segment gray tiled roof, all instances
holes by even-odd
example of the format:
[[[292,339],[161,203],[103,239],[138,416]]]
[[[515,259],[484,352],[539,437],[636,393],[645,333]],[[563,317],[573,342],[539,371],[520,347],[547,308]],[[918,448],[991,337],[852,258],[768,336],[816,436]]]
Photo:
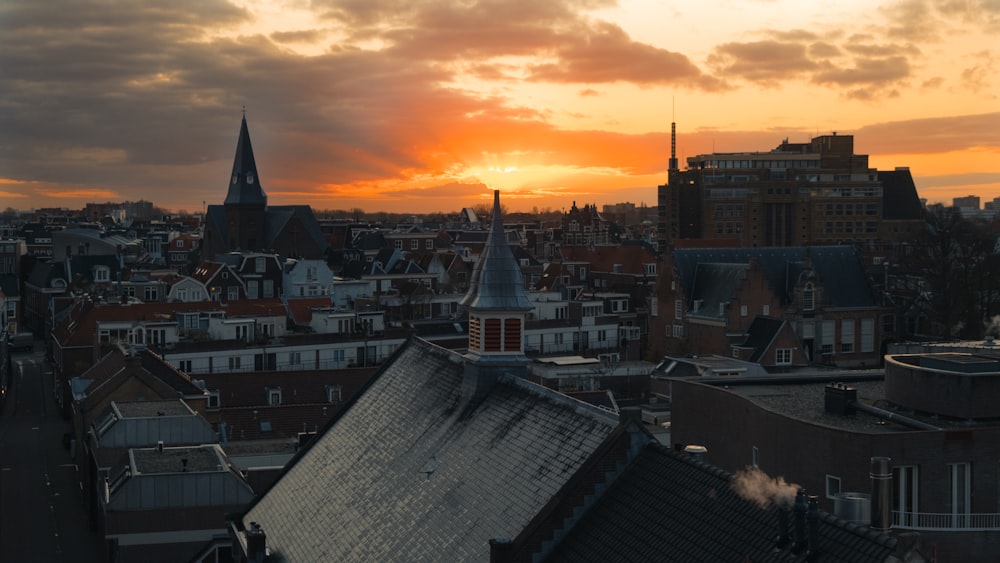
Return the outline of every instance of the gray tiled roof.
[[[279,561],[482,561],[489,558],[489,538],[515,538],[593,454],[617,425],[616,416],[514,377],[504,376],[479,402],[463,394],[463,376],[466,366],[461,356],[412,337],[355,402],[300,454],[276,483],[241,517],[245,528],[252,521],[261,524],[270,550]]]
[[[481,255],[473,270],[468,292],[460,303],[474,310],[494,310],[529,311],[534,308],[524,291],[524,286],[519,264],[508,245],[504,232],[499,200],[499,191],[495,191],[493,215],[488,237]]]
[[[791,547],[776,548],[778,515],[775,506],[763,507],[738,495],[732,486],[732,475],[653,442],[649,445],[588,511],[546,559],[550,562],[599,562],[604,563],[646,561],[709,562],[873,562],[884,563],[895,550],[896,540],[865,527],[847,523],[825,513],[820,513],[819,542],[814,554],[794,553]]]

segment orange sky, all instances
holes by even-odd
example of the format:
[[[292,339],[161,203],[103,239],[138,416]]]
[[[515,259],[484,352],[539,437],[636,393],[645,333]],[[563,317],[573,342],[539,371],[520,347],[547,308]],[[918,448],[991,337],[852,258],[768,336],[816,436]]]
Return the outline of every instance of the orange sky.
[[[856,152],[869,154],[872,167],[910,166],[922,198],[949,203],[952,197],[975,194],[987,201],[1000,196],[999,4],[981,1],[925,0],[890,1],[702,0],[696,3],[658,0],[180,0],[168,3],[97,0],[15,1],[0,3],[0,63],[5,91],[0,101],[0,207],[82,207],[86,202],[146,199],[168,209],[195,211],[224,199],[243,105],[247,115],[262,185],[272,204],[308,203],[318,209],[412,212],[452,211],[490,201],[490,189],[503,189],[505,206],[513,210],[628,201],[655,206],[655,185],[665,182],[671,119],[678,123],[678,157],[714,151],[771,150],[786,137],[797,143],[830,131],[854,135]]]

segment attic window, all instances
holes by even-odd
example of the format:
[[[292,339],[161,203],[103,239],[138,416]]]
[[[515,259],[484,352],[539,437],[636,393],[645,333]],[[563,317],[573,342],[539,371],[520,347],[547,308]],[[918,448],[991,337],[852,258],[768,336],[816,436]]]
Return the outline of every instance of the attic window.
[[[804,287],[802,305],[803,310],[810,311],[814,310],[815,306],[815,290],[812,282],[807,282]]]
[[[220,408],[220,393],[217,389],[208,393],[207,398],[206,405],[208,409],[216,409]]]

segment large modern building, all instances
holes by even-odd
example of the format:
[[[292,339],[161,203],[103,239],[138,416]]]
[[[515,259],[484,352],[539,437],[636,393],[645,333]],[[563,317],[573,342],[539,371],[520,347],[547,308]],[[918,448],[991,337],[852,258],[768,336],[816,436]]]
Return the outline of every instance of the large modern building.
[[[724,241],[727,246],[758,247],[846,244],[860,245],[872,256],[888,253],[899,243],[913,238],[922,223],[922,208],[909,170],[880,171],[869,166],[867,155],[854,153],[854,136],[833,134],[815,137],[809,143],[791,143],[785,140],[772,151],[703,154],[687,158],[687,169],[680,170],[672,157],[668,183],[658,187],[658,231],[660,248],[692,245],[679,241],[686,239]]]

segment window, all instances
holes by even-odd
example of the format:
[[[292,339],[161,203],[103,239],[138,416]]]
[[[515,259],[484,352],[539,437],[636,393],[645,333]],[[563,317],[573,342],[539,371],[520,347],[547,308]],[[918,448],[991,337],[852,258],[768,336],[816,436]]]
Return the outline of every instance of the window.
[[[854,353],[854,341],[855,337],[854,332],[854,319],[843,319],[841,322],[841,352],[846,353]]]
[[[827,498],[834,499],[841,491],[841,478],[827,474],[825,479],[826,495]]]
[[[600,342],[605,342],[607,339],[607,331],[605,330],[601,330],[597,331],[597,340]]]
[[[342,398],[342,385],[331,385],[326,385],[327,402],[334,404],[341,402]]]
[[[792,348],[780,348],[776,350],[775,361],[776,365],[790,365],[792,362]]]
[[[835,321],[831,320],[822,321],[821,328],[821,333],[820,352],[823,354],[832,354],[834,351],[834,343]]]
[[[752,446],[752,465],[756,468],[759,464],[759,450],[757,446]]]
[[[919,510],[918,497],[918,466],[893,466],[893,510],[899,514],[899,526],[916,526],[916,514]]]
[[[266,388],[266,392],[267,404],[273,406],[277,406],[282,404],[282,398],[281,387],[275,388]]]
[[[946,502],[946,511],[952,515],[952,528],[963,528],[968,526],[968,515],[970,511],[971,486],[970,479],[970,463],[947,463],[948,475],[948,496]]]
[[[561,333],[555,333],[554,336],[554,343],[558,345],[560,345],[564,343],[564,334],[560,332]]]
[[[256,280],[247,280],[247,299],[257,299],[259,290],[259,282]]]
[[[874,352],[874,319],[862,319],[860,324],[861,334],[860,351],[863,353],[869,353]]]
[[[770,312],[770,309],[769,304],[765,304],[762,308],[762,315],[767,316],[769,316]]]
[[[683,316],[683,300],[675,300],[674,315],[675,320],[681,320]]]
[[[301,353],[298,351],[294,351],[289,353],[289,357],[288,364],[295,366],[301,365]]]
[[[419,240],[417,239],[412,239],[411,241],[411,245],[410,245],[412,250],[416,250],[419,249]]]
[[[676,338],[683,338],[683,325],[672,325],[672,336]]]
[[[656,273],[656,264],[654,263],[646,263],[648,264],[644,264],[644,270],[645,274],[650,275],[655,275]]]
[[[232,371],[239,370],[241,366],[241,358],[237,356],[233,356],[228,358],[229,369]]]
[[[192,372],[192,362],[189,358],[184,360],[178,360],[178,369],[183,372],[188,373]]]
[[[206,405],[208,409],[216,409],[220,408],[220,394],[218,390],[215,390],[208,393],[206,401]]]
[[[154,286],[144,286],[144,301],[156,301],[158,298],[158,288]]]
[[[106,282],[110,281],[110,271],[108,267],[104,266],[97,266],[94,271],[94,282]]]
[[[266,258],[262,256],[255,258],[255,273],[262,273],[266,271]]]
[[[433,250],[434,248],[434,239],[425,239],[425,249],[429,250]]]
[[[812,311],[815,307],[815,290],[812,282],[807,282],[803,290],[803,301],[802,308],[806,311]]]
[[[346,355],[345,350],[341,349],[333,350],[333,357],[334,361],[339,362],[344,362]]]
[[[394,241],[394,248],[398,250],[402,250],[403,246],[403,241],[400,239],[398,239]]]
[[[182,302],[186,302],[188,297],[188,292],[186,288],[178,288],[176,294],[177,299]]]
[[[249,325],[244,324],[235,326],[235,340],[247,342],[250,340],[250,336]]]
[[[234,301],[239,299],[239,286],[229,286],[227,289],[227,299],[230,301]]]
[[[748,306],[746,305],[741,305],[740,308],[740,313],[741,317],[746,317],[748,314]]]
[[[176,242],[176,248],[183,248],[184,246],[183,240],[181,239],[177,239]]]
[[[274,298],[274,284],[273,280],[267,279],[263,281],[263,298]]]

